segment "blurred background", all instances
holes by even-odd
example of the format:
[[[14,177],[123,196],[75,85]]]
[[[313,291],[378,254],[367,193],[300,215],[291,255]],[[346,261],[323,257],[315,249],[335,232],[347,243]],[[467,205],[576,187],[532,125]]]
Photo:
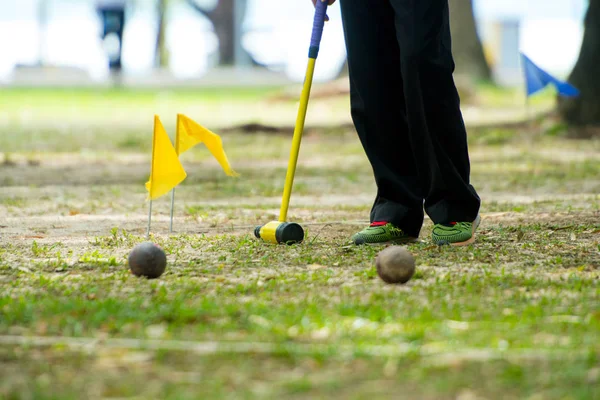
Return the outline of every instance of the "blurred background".
[[[208,83],[217,70],[236,68],[245,70],[243,75],[231,73],[228,82],[267,79],[271,82],[302,81],[305,70],[305,52],[310,34],[313,10],[309,0],[280,1],[260,0],[107,0],[25,0],[15,1],[5,0],[0,3],[0,36],[12,39],[0,41],[0,80],[5,84],[32,85],[55,84],[110,84],[109,61],[121,54],[124,83],[138,84],[175,83],[182,80]],[[503,85],[517,85],[521,80],[518,51],[522,50],[552,73],[565,77],[571,71],[577,59],[583,35],[583,21],[588,4],[586,0],[451,0],[456,30],[470,26],[468,19],[473,18],[484,53],[496,82]],[[331,20],[324,38],[316,75],[317,80],[332,80],[344,72],[345,53],[339,3],[330,9]],[[104,33],[104,22],[98,8],[114,9],[124,7],[122,38],[115,32]],[[469,39],[457,32],[455,43],[459,57]],[[248,76],[249,69],[257,73]]]
[[[305,72],[314,8],[310,0],[19,0],[1,0],[0,11],[0,85],[4,90],[0,103],[0,152],[9,153],[120,149],[147,151],[154,113],[161,116],[170,133],[177,113],[185,113],[211,129],[222,133],[252,124],[255,132],[293,130],[300,91]],[[461,97],[464,116],[469,128],[483,124],[501,124],[535,120],[541,123],[522,125],[518,137],[531,133],[534,127],[575,137],[596,137],[600,123],[600,81],[597,77],[600,49],[600,0],[449,0],[456,68],[455,77]],[[307,122],[308,127],[343,129],[352,132],[344,38],[339,2],[331,6],[318,60]],[[546,72],[575,85],[582,93],[578,98],[561,98],[551,86],[534,95],[526,94],[521,52]]]

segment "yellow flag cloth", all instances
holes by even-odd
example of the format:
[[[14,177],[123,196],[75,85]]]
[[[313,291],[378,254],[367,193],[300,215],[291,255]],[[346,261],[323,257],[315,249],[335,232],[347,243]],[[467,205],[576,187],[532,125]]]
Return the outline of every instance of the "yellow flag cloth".
[[[183,167],[167,133],[158,116],[155,116],[153,146],[152,154],[151,171],[149,180],[145,185],[149,193],[149,199],[153,200],[167,193],[175,187],[185,179],[187,175]]]
[[[203,127],[185,115],[178,114],[177,121],[177,142],[176,146],[178,154],[181,154],[202,141],[217,160],[227,175],[236,177],[240,175],[230,167],[230,165],[222,144],[222,140],[220,136]]]

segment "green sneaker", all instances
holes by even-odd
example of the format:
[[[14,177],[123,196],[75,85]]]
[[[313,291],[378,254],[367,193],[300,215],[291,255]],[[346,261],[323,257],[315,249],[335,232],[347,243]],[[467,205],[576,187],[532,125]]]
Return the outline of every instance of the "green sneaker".
[[[416,240],[416,238],[411,237],[403,232],[401,229],[390,223],[386,222],[373,222],[366,228],[352,236],[352,240],[356,245],[395,242],[393,243],[404,242],[408,242]]]
[[[479,214],[473,222],[454,222],[449,225],[436,224],[433,229],[432,236],[433,242],[438,245],[443,245],[464,246],[473,243],[475,240],[475,233],[480,223],[481,219]]]

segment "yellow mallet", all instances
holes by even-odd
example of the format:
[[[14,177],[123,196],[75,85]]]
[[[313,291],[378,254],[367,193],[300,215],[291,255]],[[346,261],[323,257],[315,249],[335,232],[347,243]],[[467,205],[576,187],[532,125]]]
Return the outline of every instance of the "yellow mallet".
[[[307,70],[304,82],[295,128],[281,206],[279,220],[270,222],[262,226],[256,227],[254,233],[256,237],[270,243],[279,244],[283,243],[288,244],[301,243],[304,238],[304,230],[299,224],[286,221],[300,147],[313,78],[315,66],[325,22],[328,2],[318,0],[316,3],[312,35],[309,51],[309,56]]]

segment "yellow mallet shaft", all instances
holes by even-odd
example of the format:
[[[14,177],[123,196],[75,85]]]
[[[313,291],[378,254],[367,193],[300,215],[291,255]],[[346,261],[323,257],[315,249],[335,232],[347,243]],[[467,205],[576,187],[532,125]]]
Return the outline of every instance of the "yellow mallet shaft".
[[[316,59],[309,57],[306,75],[300,100],[300,103],[292,142],[292,146],[290,155],[283,196],[280,212],[279,221],[284,223],[287,219],[287,216],[297,163],[305,121],[312,84]]]

